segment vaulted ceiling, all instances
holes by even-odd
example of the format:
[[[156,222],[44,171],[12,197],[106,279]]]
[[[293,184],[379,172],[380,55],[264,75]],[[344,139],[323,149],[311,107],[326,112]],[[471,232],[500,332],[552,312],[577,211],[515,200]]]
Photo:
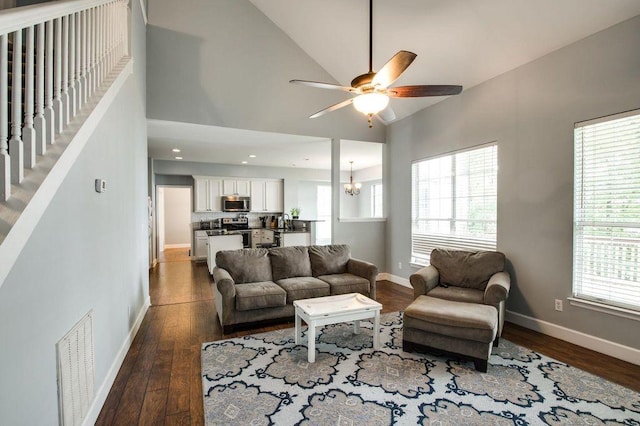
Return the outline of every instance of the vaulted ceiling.
[[[181,156],[186,160],[214,162],[230,146],[228,128],[265,132],[261,143],[267,152],[272,143],[285,165],[293,162],[282,147],[284,134],[301,136],[299,144],[309,143],[307,136],[326,141],[333,137],[357,140],[384,141],[384,124],[376,120],[373,130],[366,129],[366,117],[347,107],[314,120],[306,117],[326,106],[347,98],[350,94],[290,85],[288,81],[294,78],[349,85],[352,78],[368,70],[368,0],[362,0],[169,0],[155,0],[149,4],[148,53],[148,116],[150,120],[150,157],[172,159],[168,146],[185,144]],[[410,50],[419,56],[394,85],[431,84],[461,84],[465,90],[640,13],[639,0],[374,0],[373,68],[378,69],[399,50]],[[446,98],[391,99],[391,104],[399,120]],[[189,140],[191,134],[203,135],[201,129],[189,128],[189,124],[208,127],[206,141]],[[234,133],[235,143],[231,149],[238,153],[243,147],[241,134]],[[174,132],[166,131],[171,122],[187,123]],[[249,147],[257,134],[253,133],[246,138]],[[292,145],[296,136],[286,137]]]

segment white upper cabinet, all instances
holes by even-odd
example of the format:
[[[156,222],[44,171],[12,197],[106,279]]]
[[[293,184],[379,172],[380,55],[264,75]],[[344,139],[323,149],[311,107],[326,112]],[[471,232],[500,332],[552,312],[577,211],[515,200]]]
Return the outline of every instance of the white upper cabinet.
[[[194,212],[217,212],[221,211],[221,188],[222,182],[220,179],[214,178],[194,176]]]
[[[251,211],[256,212],[283,212],[283,180],[251,180]]]
[[[227,195],[250,196],[250,180],[223,179],[223,195]]]

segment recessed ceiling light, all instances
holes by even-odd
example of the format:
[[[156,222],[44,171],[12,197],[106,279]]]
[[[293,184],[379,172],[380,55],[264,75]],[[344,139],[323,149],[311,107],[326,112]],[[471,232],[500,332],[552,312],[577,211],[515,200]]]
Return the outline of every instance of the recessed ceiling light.
[[[176,148],[172,149],[172,151],[177,153],[180,152],[181,152],[181,150]]]
[[[253,154],[251,154],[250,153],[249,158],[256,158],[257,156]]]
[[[304,158],[305,161],[309,161],[309,158]]]
[[[248,161],[242,161],[241,164],[248,164]]]
[[[182,160],[184,158],[180,156],[176,156],[175,159],[180,160]]]

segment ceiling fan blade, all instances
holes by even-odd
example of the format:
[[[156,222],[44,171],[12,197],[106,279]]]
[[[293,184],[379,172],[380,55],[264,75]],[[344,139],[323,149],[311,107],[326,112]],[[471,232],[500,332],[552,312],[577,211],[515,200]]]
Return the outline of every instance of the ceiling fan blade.
[[[418,97],[441,96],[458,95],[462,90],[462,86],[456,85],[414,85],[410,86],[400,86],[388,89],[387,94],[391,97],[395,98]]]
[[[373,86],[377,85],[386,88],[399,78],[402,73],[404,72],[417,56],[416,54],[408,51],[399,51],[378,71],[372,81]]]
[[[377,114],[380,119],[384,122],[387,123],[392,121],[396,119],[396,117],[395,113],[391,107],[392,106],[387,106],[386,108],[381,111]]]
[[[325,114],[331,112],[349,105],[353,102],[353,98],[351,98],[346,100],[328,107],[322,110],[317,112],[309,117],[310,118],[316,118]]]
[[[324,89],[338,90],[357,93],[356,88],[343,86],[327,83],[311,81],[301,80],[297,80],[293,79],[295,80],[290,80],[290,84],[291,83],[317,88]]]

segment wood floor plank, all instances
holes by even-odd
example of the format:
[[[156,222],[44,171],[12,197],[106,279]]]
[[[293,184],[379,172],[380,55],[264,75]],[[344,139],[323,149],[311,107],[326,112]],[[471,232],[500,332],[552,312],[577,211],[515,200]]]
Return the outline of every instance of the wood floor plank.
[[[201,367],[200,353],[202,343],[294,326],[292,321],[244,330],[223,336],[215,309],[213,286],[206,264],[174,259],[160,264],[150,272],[150,294],[153,305],[148,311],[112,387],[96,424],[103,425],[163,424],[172,425],[199,425],[203,423]],[[640,392],[640,366],[624,362],[506,322],[503,337],[511,341]],[[413,289],[381,280],[377,285],[377,299],[383,306],[383,312],[403,311],[413,300]]]

